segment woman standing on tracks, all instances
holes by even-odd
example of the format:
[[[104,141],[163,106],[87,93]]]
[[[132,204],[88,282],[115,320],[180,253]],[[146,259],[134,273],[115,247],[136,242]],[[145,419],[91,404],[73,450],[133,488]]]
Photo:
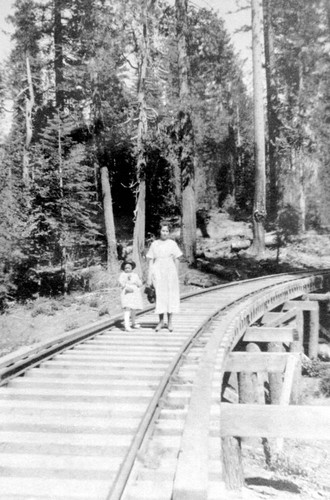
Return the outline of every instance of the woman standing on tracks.
[[[179,259],[182,253],[175,241],[169,238],[170,228],[167,222],[160,223],[160,238],[154,241],[151,245],[147,255],[149,262],[148,281],[148,285],[153,284],[156,291],[156,306],[155,311],[159,316],[159,321],[155,330],[160,331],[164,326],[164,314],[167,313],[167,327],[169,331],[173,331],[172,317],[174,313],[179,312],[180,305],[179,292],[179,279],[178,275],[179,263]]]

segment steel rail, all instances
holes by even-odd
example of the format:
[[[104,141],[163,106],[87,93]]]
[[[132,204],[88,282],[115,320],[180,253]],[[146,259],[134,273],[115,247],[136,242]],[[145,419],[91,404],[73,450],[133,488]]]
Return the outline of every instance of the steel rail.
[[[26,370],[39,365],[43,361],[50,359],[55,355],[78,343],[101,333],[107,329],[113,326],[122,319],[122,314],[118,314],[109,319],[99,321],[89,325],[72,330],[71,332],[62,334],[46,341],[40,342],[32,346],[21,349],[0,358],[0,386],[5,384],[12,378],[23,374]],[[240,286],[245,283],[252,283],[258,281],[269,280],[273,278],[282,276],[289,280],[296,279],[295,275],[307,276],[311,274],[315,274],[315,271],[300,272],[299,271],[288,274],[286,273],[264,276],[247,280],[238,281],[216,286],[201,290],[197,292],[192,292],[182,295],[181,300],[185,300],[194,296],[203,295],[216,290]],[[137,314],[141,316],[153,310],[153,305],[143,309]],[[329,270],[318,271],[317,274],[327,274]]]
[[[232,289],[253,284],[260,286],[234,300],[227,302],[225,306],[220,306],[208,316],[198,328],[187,338],[170,363],[148,405],[125,457],[108,494],[107,499],[112,500],[120,499],[132,469],[136,457],[151,428],[152,424],[161,409],[162,401],[168,389],[171,379],[181,364],[183,356],[188,352],[192,344],[208,327],[219,314],[225,310],[231,317],[230,310],[241,303],[241,310],[235,309],[234,325],[227,322],[226,332],[221,341],[212,335],[210,340],[222,348],[223,360],[242,335],[244,329],[263,315],[263,311],[274,309],[285,301],[305,294],[311,291],[322,290],[330,278],[330,270],[322,270],[279,274],[251,279],[217,286],[186,294],[182,297],[183,301],[218,291]],[[0,359],[0,385],[4,385],[11,379],[20,375],[30,368],[34,367],[79,343],[97,336],[116,324],[122,319],[122,315],[117,315],[112,318],[94,323],[34,346],[6,356]],[[141,316],[153,310],[155,306],[149,306],[138,314]],[[213,354],[217,350],[212,348]]]
[[[264,313],[279,306],[289,299],[300,297],[306,293],[318,290],[320,285],[320,276],[305,277],[293,282],[275,285],[266,294],[260,290],[255,293],[253,297],[246,297],[241,307],[232,307],[220,328],[216,329],[211,336],[205,348],[200,364],[199,374],[194,385],[186,419],[189,423],[184,429],[178,462],[176,479],[173,492],[173,500],[178,500],[182,498],[188,498],[187,493],[184,489],[188,485],[182,486],[181,477],[185,478],[190,477],[197,487],[203,487],[203,480],[207,474],[207,465],[198,461],[201,451],[197,447],[192,454],[190,443],[194,440],[198,442],[205,442],[205,434],[208,428],[211,403],[211,390],[216,362],[221,362],[222,368],[219,381],[222,385],[226,357],[242,337],[248,326],[262,317]],[[204,402],[203,411],[199,411],[202,401]],[[193,471],[191,466],[192,462],[195,466]],[[196,463],[200,463],[200,468],[196,467]]]
[[[293,281],[307,279],[305,286],[302,290],[297,285],[293,285],[293,293],[289,294],[282,290],[278,293],[269,292],[266,297],[260,298],[255,304],[255,297],[269,289],[269,285],[261,287],[263,290],[254,291],[227,304],[225,308],[229,310],[229,316],[226,321],[226,330],[230,328],[233,322],[237,324],[237,315],[239,315],[238,328],[230,329],[229,345],[223,350],[224,356],[239,340],[247,326],[258,319],[270,305],[273,309],[289,297],[306,294],[311,288],[306,273],[298,273],[300,278],[283,275],[289,283]],[[185,343],[183,347],[177,354],[175,359],[163,377],[142,421],[124,462],[116,477],[108,496],[106,500],[119,500],[122,496],[138,452],[146,438],[147,431],[156,418],[160,399],[170,383],[170,379],[178,367],[183,355],[189,348],[193,340],[203,332],[208,324],[222,312],[224,308],[219,308]],[[217,354],[221,340],[220,335],[212,335],[205,349],[205,355],[201,362],[201,372],[209,371],[209,382],[211,381]],[[194,412],[201,407],[197,399],[205,392],[205,385],[202,381],[203,377],[199,376],[190,407]],[[240,317],[240,310],[235,306],[247,298],[252,301],[250,310],[246,311],[246,304],[244,304],[244,321]],[[273,275],[261,278],[239,282],[240,285],[258,281],[272,281],[280,275]],[[205,432],[206,421],[200,421],[200,411],[190,418],[199,420],[201,432]],[[328,275],[329,271],[325,271],[315,279],[315,289],[320,289],[322,274]],[[196,436],[187,435],[186,442],[190,443]],[[283,283],[277,286],[272,283],[270,287],[280,289],[284,287]],[[184,453],[181,453],[180,459],[183,463],[186,458]],[[212,287],[212,290],[227,287],[227,285],[220,285],[220,287]],[[200,295],[193,293],[184,298]],[[202,414],[207,416],[207,411]],[[190,474],[194,473],[191,469]]]

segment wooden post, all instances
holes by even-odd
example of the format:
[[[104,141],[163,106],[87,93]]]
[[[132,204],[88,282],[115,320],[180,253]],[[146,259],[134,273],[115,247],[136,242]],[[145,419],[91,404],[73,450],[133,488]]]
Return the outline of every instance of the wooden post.
[[[241,454],[241,440],[230,436],[222,438],[222,451],[223,473],[223,478],[227,488],[232,490],[235,489],[240,489],[244,484],[244,477]],[[249,403],[256,403],[260,402],[261,396],[261,385],[260,374],[255,373],[249,372],[239,372],[238,377],[239,402],[244,404]],[[245,349],[249,352],[255,352],[260,351],[259,347],[253,343],[249,343]]]
[[[258,398],[257,396],[258,392],[256,389],[256,375],[250,372],[240,372],[238,376],[239,399],[239,403],[245,404],[249,404],[258,403]],[[260,350],[258,346],[253,343],[249,343],[246,348],[246,352],[255,352]]]
[[[264,374],[260,372],[254,372],[256,373],[252,373],[252,381],[254,388],[255,398],[255,402],[258,404],[265,404],[265,400],[264,379]],[[246,348],[247,353],[248,352],[260,352],[260,349],[258,345],[254,343],[249,343]]]
[[[269,387],[269,399],[271,404],[280,404],[283,386],[283,376],[281,372],[275,373],[268,373]],[[283,445],[283,440],[277,439],[275,441],[269,440],[268,445],[268,452],[266,456],[266,462],[271,463],[271,459],[272,455],[276,454],[282,449]],[[281,352],[286,351],[282,343],[270,342],[267,346],[267,350],[270,352]]]
[[[308,351],[308,355],[310,359],[316,359],[318,355],[319,330],[319,308],[317,302],[317,308],[313,310],[310,310],[309,319],[309,334]]]
[[[269,397],[271,404],[279,404],[281,396],[283,381],[282,373],[279,372],[275,373],[269,373],[268,375],[270,396]],[[267,346],[268,352],[284,352],[285,350],[283,344],[275,342],[270,342]]]
[[[303,310],[297,310],[296,321],[297,328],[299,339],[294,341],[290,345],[290,352],[297,353],[301,354],[303,350]],[[301,374],[301,359],[296,365],[293,381],[291,395],[291,404],[298,404],[300,396]]]
[[[265,378],[265,373],[259,372],[251,373],[252,377],[252,381],[255,397],[255,403],[261,405],[265,405],[265,390],[264,386]],[[262,444],[266,463],[268,466],[271,462],[271,448],[268,438],[261,437]],[[260,352],[260,349],[258,345],[254,343],[249,343],[245,349],[249,352]]]
[[[230,436],[221,438],[222,444],[222,455],[223,475],[225,483],[227,489],[234,490],[241,489],[244,485],[244,477],[242,464],[241,449],[241,444],[240,439]]]
[[[240,490],[244,485],[244,475],[242,463],[241,448],[241,439],[235,437],[230,436],[221,438],[222,453],[221,451],[222,463],[223,479],[228,490]],[[248,400],[245,402],[250,402],[254,394],[254,390],[251,377],[251,373],[239,373],[238,377],[239,395],[239,400],[241,403],[241,396],[243,393],[243,398]]]

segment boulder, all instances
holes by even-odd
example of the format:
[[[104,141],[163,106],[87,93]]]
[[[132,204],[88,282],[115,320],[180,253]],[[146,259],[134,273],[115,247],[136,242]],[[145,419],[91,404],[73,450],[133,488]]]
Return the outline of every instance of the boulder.
[[[319,343],[318,348],[318,357],[323,361],[330,361],[330,344],[328,343]]]
[[[206,228],[208,234],[211,239],[221,240],[226,239],[230,240],[231,238],[238,237],[243,237],[247,239],[252,239],[252,231],[251,224],[243,222],[238,222],[234,221],[230,218],[229,214],[220,212],[214,210],[210,211],[209,218]]]

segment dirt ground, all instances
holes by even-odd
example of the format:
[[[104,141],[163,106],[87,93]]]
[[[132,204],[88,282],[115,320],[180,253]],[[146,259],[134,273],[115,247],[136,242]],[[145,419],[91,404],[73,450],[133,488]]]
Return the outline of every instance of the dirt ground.
[[[5,314],[0,315],[0,358],[18,349],[52,338],[61,334],[108,317],[112,317],[122,313],[120,302],[120,289],[115,283],[112,288],[103,289],[87,293],[75,292],[66,297],[50,298],[40,298],[25,304],[12,304]],[[185,271],[180,276],[181,294],[188,293],[200,288],[193,285],[185,284]],[[149,305],[146,295],[142,294],[145,307]],[[202,273],[195,270],[194,274],[205,277]]]
[[[269,466],[266,465],[264,449],[260,440],[248,440],[242,443],[244,473],[246,484],[242,496],[244,500],[270,499],[279,500],[330,500],[330,441],[296,440],[286,439],[283,443],[283,448],[279,454],[271,456],[271,462]],[[303,377],[302,388],[301,404],[314,405],[330,405],[330,399],[320,395],[320,378]],[[275,440],[270,440],[270,448],[275,447]],[[237,493],[237,500],[241,495]]]
[[[197,243],[197,268],[192,269],[182,262],[180,269],[180,285],[182,294],[203,288],[235,280],[246,279],[269,274],[307,268],[330,268],[330,235],[319,235],[312,231],[280,248],[268,246],[263,259],[257,261],[246,256],[246,249],[239,252],[231,250],[233,245],[250,240],[252,236],[251,225],[245,222],[235,222],[225,213],[214,211],[207,226],[208,237],[203,237],[200,233]],[[5,355],[23,346],[30,345],[92,322],[100,320],[104,315],[113,316],[121,313],[119,296],[120,292],[115,280],[106,282],[101,276],[99,288],[94,286],[93,290],[88,293],[74,292],[65,297],[49,298],[42,297],[24,304],[12,304],[0,318],[0,357]],[[210,263],[211,270],[205,266],[205,262]],[[149,304],[144,294],[145,305]]]
[[[280,249],[278,258],[278,249],[269,247],[265,258],[258,262],[245,257],[244,252],[232,252],[231,243],[245,240],[251,236],[251,228],[244,223],[234,223],[222,214],[215,214],[209,226],[209,238],[198,237],[198,254],[200,263],[206,260],[219,267],[220,274],[204,272],[203,268],[190,269],[182,263],[180,270],[180,281],[181,293],[187,293],[206,287],[230,281],[290,270],[313,268],[330,268],[330,237],[312,232]],[[243,465],[247,486],[240,492],[231,492],[227,498],[248,500],[261,499],[288,500],[292,499],[303,500],[315,499],[330,500],[330,441],[311,442],[307,440],[303,442],[285,441],[282,453],[274,460],[270,467],[265,465],[265,459],[261,443],[255,440],[243,443]],[[121,314],[119,289],[114,282],[111,286],[86,293],[77,291],[65,297],[53,298],[41,298],[23,305],[12,304],[6,312],[0,316],[0,358],[22,347],[26,347],[95,321]],[[302,397],[303,404],[330,405],[330,399],[321,395],[319,390],[320,378],[304,377]],[[145,306],[149,304],[144,296]]]

